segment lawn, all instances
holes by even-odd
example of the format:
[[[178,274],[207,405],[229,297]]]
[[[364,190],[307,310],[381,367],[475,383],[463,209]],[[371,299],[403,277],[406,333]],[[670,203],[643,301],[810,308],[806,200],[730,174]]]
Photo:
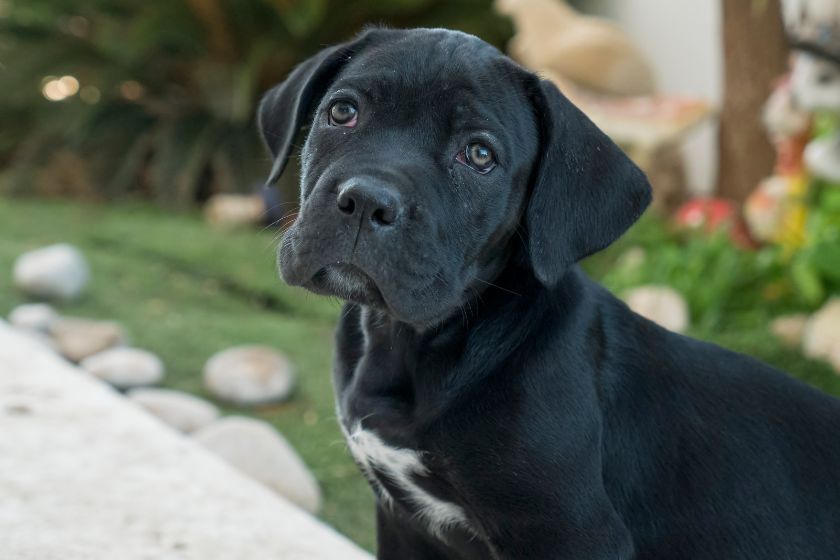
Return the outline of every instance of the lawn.
[[[271,422],[291,441],[318,478],[324,494],[323,519],[363,546],[373,548],[374,538],[373,498],[346,452],[335,419],[330,381],[333,325],[341,304],[284,286],[277,278],[273,260],[277,234],[273,231],[219,231],[208,228],[197,213],[168,213],[142,205],[90,205],[0,198],[0,316],[25,300],[10,285],[13,258],[26,250],[65,240],[83,249],[94,271],[92,284],[84,300],[62,307],[65,314],[117,320],[126,326],[135,345],[158,353],[168,366],[166,386],[206,396],[199,376],[205,360],[220,349],[239,344],[267,344],[284,350],[295,363],[299,382],[294,398],[279,406],[243,410],[223,406],[225,413],[248,414]],[[771,313],[755,307],[694,330],[691,334],[760,358],[834,394],[840,395],[840,379],[824,364],[803,359],[798,352],[782,348],[767,331]],[[618,247],[589,261],[586,267],[596,277],[607,272],[623,248],[634,244],[633,231]]]

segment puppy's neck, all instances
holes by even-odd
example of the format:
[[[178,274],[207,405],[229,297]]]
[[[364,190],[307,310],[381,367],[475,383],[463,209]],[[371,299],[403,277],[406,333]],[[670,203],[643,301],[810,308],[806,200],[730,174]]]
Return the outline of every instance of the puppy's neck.
[[[364,335],[366,353],[372,352],[381,357],[387,356],[403,366],[408,377],[414,377],[418,368],[422,370],[419,375],[428,376],[430,371],[449,378],[444,382],[452,386],[473,384],[482,376],[492,374],[495,368],[515,358],[526,342],[535,340],[535,333],[549,330],[549,325],[568,324],[568,329],[573,327],[576,307],[585,299],[587,278],[576,266],[571,268],[560,283],[551,287],[544,286],[535,278],[529,267],[519,266],[514,258],[501,273],[441,322],[429,327],[418,327],[398,320],[381,309],[362,307],[360,327]]]

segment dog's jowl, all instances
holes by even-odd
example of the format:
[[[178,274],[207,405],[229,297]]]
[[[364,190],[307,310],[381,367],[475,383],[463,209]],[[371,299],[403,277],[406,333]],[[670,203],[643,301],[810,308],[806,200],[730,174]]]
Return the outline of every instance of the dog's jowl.
[[[279,249],[279,268],[286,282],[347,300],[338,325],[334,380],[339,419],[350,451],[378,497],[378,557],[384,559],[832,559],[840,558],[840,402],[748,357],[666,331],[637,315],[581,272],[575,262],[613,242],[641,215],[651,198],[647,180],[625,155],[551,84],[526,71],[477,38],[454,31],[370,29],[350,42],[326,49],[300,65],[264,98],[258,114],[263,135],[274,158],[273,180],[282,173],[299,130],[308,128],[301,154],[301,209]]]

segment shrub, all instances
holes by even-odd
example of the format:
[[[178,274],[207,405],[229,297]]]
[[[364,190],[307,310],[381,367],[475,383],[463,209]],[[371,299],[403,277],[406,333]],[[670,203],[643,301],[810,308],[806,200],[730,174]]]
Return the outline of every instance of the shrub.
[[[80,194],[105,198],[133,195],[151,198],[166,206],[186,206],[215,192],[251,190],[264,176],[268,162],[253,125],[254,108],[263,90],[284,78],[291,67],[323,46],[346,39],[368,23],[383,23],[399,26],[447,26],[478,34],[500,46],[512,32],[508,23],[493,13],[490,0],[91,0],[0,0],[0,60],[5,84],[0,95],[0,166],[5,167],[1,185],[5,191],[50,194]]]

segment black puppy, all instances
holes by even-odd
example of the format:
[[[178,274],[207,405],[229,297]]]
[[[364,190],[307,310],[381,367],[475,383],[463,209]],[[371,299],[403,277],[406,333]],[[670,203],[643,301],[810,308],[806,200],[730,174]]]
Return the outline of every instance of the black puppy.
[[[378,557],[384,559],[833,559],[840,558],[840,403],[751,358],[671,333],[637,315],[579,271],[574,262],[610,244],[636,220],[651,199],[643,173],[561,93],[475,37],[449,30],[372,30],[308,59],[265,96],[258,115],[262,131],[275,160],[272,180],[281,175],[299,127],[311,125],[302,153],[301,212],[279,247],[279,266],[286,282],[347,300],[338,329],[334,378],[339,419],[351,452],[378,495]]]

